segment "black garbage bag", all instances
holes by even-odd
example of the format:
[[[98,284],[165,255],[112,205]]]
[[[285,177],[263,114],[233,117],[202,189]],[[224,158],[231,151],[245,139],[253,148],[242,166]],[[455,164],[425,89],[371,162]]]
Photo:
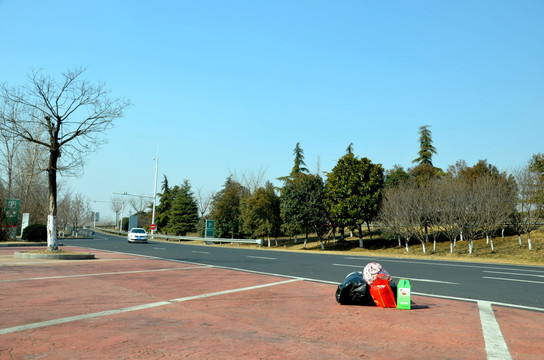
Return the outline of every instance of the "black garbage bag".
[[[369,286],[363,277],[363,273],[360,271],[356,272],[353,272],[347,275],[343,282],[339,284],[336,293],[336,301],[343,305],[375,305],[375,304],[370,294]]]

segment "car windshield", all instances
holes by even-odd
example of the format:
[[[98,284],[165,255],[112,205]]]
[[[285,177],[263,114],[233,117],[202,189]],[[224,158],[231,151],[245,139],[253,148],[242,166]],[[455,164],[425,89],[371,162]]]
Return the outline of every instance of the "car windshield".
[[[146,233],[144,229],[132,229],[131,232],[134,233]]]

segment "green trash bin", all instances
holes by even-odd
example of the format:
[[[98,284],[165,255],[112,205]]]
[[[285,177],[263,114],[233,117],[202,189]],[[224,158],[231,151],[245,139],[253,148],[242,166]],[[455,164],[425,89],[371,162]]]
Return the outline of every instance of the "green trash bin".
[[[411,288],[409,280],[405,279],[400,279],[397,288],[397,308],[400,309],[410,310],[411,308]]]

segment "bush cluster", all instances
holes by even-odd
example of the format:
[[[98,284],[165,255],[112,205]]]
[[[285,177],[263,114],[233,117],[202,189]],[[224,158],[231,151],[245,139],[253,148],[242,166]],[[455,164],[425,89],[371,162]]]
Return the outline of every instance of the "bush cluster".
[[[47,228],[45,224],[33,224],[26,227],[23,232],[21,239],[24,241],[37,242],[46,241],[47,237]]]

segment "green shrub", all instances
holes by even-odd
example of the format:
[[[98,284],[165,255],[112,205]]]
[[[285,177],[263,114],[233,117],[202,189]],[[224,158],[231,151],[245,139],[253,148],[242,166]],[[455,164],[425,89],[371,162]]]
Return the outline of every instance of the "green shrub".
[[[8,235],[5,229],[6,228],[0,227],[0,242],[3,242],[8,241]]]
[[[46,241],[47,239],[47,228],[45,224],[34,224],[27,226],[24,230],[21,239],[24,241],[37,242]]]

